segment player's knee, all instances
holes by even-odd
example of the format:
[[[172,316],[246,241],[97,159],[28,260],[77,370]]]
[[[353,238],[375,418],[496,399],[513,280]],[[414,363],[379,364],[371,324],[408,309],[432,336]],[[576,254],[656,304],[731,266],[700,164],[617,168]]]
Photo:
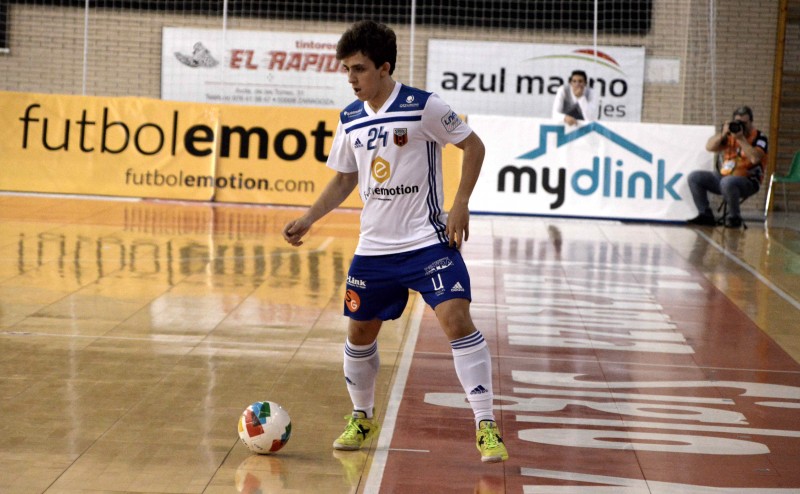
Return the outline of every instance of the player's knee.
[[[383,322],[377,319],[369,321],[358,321],[351,319],[348,328],[348,339],[352,344],[359,345],[367,345],[373,343],[376,339],[382,323]]]
[[[435,312],[442,328],[447,335],[451,340],[466,336],[472,333],[476,330],[469,311],[469,301],[465,299],[455,299],[441,303],[436,307]]]

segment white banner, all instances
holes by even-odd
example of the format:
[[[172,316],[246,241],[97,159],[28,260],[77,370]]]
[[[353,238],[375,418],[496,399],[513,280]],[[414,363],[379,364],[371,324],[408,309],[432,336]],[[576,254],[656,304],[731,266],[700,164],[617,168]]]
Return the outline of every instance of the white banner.
[[[340,109],[355,99],[340,62],[336,60],[335,49],[339,34],[202,29],[166,27],[163,31],[162,56],[162,99],[166,100],[275,106],[330,108]]]
[[[470,115],[468,123],[486,145],[486,154],[480,178],[470,201],[470,210],[480,212],[669,221],[682,221],[698,215],[685,178],[694,169],[713,169],[713,155],[705,150],[705,144],[714,131],[713,126],[699,126],[610,122],[594,122],[576,127],[569,127],[543,119]]]
[[[472,113],[549,118],[556,91],[567,81],[572,71],[577,69],[586,71],[599,102],[597,120],[641,122],[645,55],[644,47],[622,47],[600,46],[596,51],[590,46],[558,45],[488,42],[474,42],[458,40],[430,40],[428,47],[427,89],[440,95],[458,112],[464,114]]]

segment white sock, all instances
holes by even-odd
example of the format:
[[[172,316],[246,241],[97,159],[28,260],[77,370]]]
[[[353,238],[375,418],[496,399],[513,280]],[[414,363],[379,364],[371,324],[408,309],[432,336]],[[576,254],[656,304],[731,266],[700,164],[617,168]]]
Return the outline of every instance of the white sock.
[[[369,419],[373,417],[376,379],[380,364],[379,354],[377,350],[377,340],[369,345],[354,345],[347,340],[344,349],[344,359],[343,368],[349,394],[353,405],[353,409],[363,411]]]
[[[487,344],[479,330],[467,336],[450,342],[453,354],[455,370],[469,401],[474,414],[476,426],[483,420],[490,420],[494,422],[491,356]]]

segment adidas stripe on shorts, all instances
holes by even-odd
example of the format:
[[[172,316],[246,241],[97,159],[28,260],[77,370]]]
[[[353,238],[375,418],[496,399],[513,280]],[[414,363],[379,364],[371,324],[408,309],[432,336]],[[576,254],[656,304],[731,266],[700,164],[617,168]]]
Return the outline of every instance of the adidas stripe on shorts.
[[[399,318],[407,305],[409,288],[420,293],[428,305],[434,308],[443,301],[460,298],[471,300],[470,278],[462,257],[458,250],[445,244],[436,244],[422,249],[396,254],[373,256],[355,255],[349,270],[345,294],[344,315],[356,320],[365,321],[374,319],[389,320]]]

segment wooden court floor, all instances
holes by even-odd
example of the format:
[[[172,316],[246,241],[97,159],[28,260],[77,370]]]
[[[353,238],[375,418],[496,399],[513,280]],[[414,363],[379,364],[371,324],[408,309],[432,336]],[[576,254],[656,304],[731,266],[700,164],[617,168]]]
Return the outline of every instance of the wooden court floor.
[[[608,221],[472,215],[471,237],[463,249],[473,281],[473,317],[492,348],[497,414],[511,458],[503,464],[482,465],[474,445],[472,419],[453,371],[449,346],[430,311],[413,295],[404,316],[385,325],[379,339],[381,362],[377,401],[382,433],[360,452],[333,452],[330,444],[341,431],[350,406],[340,369],[346,326],[341,310],[346,273],[358,235],[358,212],[338,211],[317,225],[301,248],[291,248],[281,240],[280,229],[299,210],[288,208],[36,196],[0,195],[0,493],[553,493],[557,494],[800,493],[800,234],[797,229],[750,221],[747,231]],[[252,455],[238,440],[236,423],[244,407],[256,400],[278,401],[290,412],[294,428],[288,446],[273,456]]]

